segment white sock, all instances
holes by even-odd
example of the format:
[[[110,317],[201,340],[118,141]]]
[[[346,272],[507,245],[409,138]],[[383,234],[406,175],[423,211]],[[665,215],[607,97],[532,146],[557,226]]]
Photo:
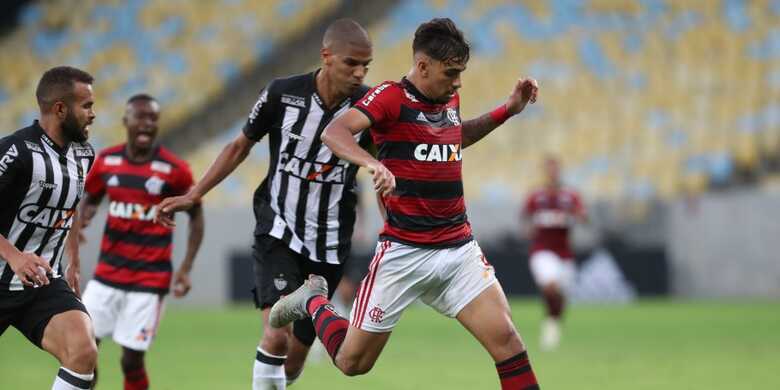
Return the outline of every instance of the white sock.
[[[284,367],[286,356],[278,356],[267,353],[262,348],[258,347],[253,370],[253,390],[286,390],[286,379]]]
[[[52,390],[90,390],[94,375],[93,373],[87,374],[79,374],[73,371],[63,367],[60,367],[58,374],[52,386]]]

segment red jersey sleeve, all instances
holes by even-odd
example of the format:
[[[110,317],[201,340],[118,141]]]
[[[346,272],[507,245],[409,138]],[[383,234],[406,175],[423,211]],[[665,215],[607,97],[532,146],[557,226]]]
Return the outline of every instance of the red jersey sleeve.
[[[182,195],[186,193],[194,184],[194,180],[189,165],[185,163],[181,163],[176,170],[176,175],[172,184],[172,190],[175,196]]]
[[[371,127],[375,130],[380,130],[384,127],[381,124],[388,121],[394,121],[399,116],[400,108],[402,102],[400,93],[400,89],[394,82],[385,82],[369,90],[366,94],[354,107],[366,115],[371,122]]]
[[[95,161],[95,162],[89,171],[85,183],[85,192],[93,198],[98,198],[104,195],[106,190],[106,184],[103,180],[102,173],[104,159],[104,155],[99,155]]]

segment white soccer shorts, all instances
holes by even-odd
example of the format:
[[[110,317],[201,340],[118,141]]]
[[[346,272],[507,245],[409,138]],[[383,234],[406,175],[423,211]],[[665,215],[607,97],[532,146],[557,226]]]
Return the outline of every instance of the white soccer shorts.
[[[576,271],[574,261],[569,259],[563,259],[554,252],[547,250],[543,250],[533,253],[530,259],[530,270],[536,284],[541,288],[552,283],[556,284],[565,291],[571,288],[574,282]]]
[[[380,241],[377,246],[376,254],[369,267],[369,272],[363,281],[355,299],[351,314],[351,324],[360,329],[371,332],[387,332],[392,330],[399,320],[403,311],[418,298],[445,316],[454,317],[469,303],[488,287],[496,283],[494,269],[487,261],[476,241],[472,241],[459,247],[438,249],[421,248],[390,241]]]
[[[116,343],[133,350],[142,351],[148,350],[156,334],[163,309],[163,296],[155,293],[127,291],[109,286],[91,279],[88,283],[83,295],[82,300],[92,320],[96,337],[100,339],[111,336]]]

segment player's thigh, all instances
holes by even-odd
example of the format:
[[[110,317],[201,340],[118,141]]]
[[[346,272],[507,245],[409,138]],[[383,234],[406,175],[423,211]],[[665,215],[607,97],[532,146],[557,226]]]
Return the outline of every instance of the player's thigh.
[[[357,374],[364,373],[371,369],[377,360],[390,337],[391,332],[371,332],[354,327],[350,325],[344,341],[339,350],[335,360],[338,367],[347,373]]]
[[[435,270],[435,261],[434,250],[411,247],[400,243],[387,241],[379,241],[375,256],[370,265],[368,273],[359,287],[351,312],[350,321],[353,327],[370,333],[382,333],[391,331],[398,322],[404,310],[428,289]]]
[[[94,337],[90,320],[83,305],[63,279],[57,278],[52,280],[50,284],[31,291],[35,294],[25,305],[22,315],[18,316],[13,324],[18,329],[31,341],[38,346],[51,352],[56,348],[69,348],[84,341],[82,336]],[[73,321],[72,330],[73,339],[63,338],[62,331],[69,330],[63,322],[62,317],[67,321]],[[50,336],[48,340],[49,349],[43,347],[47,332]]]
[[[69,310],[52,316],[45,327],[41,341],[41,347],[56,357],[65,364],[76,362],[89,366],[94,364],[94,360],[88,363],[86,360],[96,359],[97,349],[90,319],[86,312],[81,310]]]
[[[488,288],[483,291],[460,311],[455,318],[477,339],[496,361],[503,361],[526,349],[512,321],[509,305],[500,284],[496,281]]]
[[[563,276],[563,260],[554,252],[546,250],[534,252],[529,261],[532,276],[536,284],[541,288],[545,288],[552,285],[560,286]]]
[[[425,292],[421,297],[422,301],[444,315],[450,317],[455,317],[461,310],[481,293],[496,282],[494,269],[487,260],[476,241],[472,241],[458,247],[443,249],[438,250],[435,261],[440,280]]]
[[[88,282],[82,296],[82,301],[88,312],[92,320],[95,336],[99,339],[110,336],[114,330],[121,306],[121,303],[124,299],[126,292],[109,286],[94,280]]]
[[[164,297],[160,294],[149,292],[127,292],[125,299],[118,315],[116,325],[113,332],[113,338],[115,342],[124,347],[138,351],[147,351],[155,337],[164,309]]]

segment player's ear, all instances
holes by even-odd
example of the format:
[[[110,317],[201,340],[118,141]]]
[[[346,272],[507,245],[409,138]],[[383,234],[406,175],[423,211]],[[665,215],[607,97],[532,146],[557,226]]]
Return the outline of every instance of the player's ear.
[[[332,61],[332,53],[330,49],[328,48],[321,48],[320,53],[321,58],[324,65],[326,65],[330,66]]]
[[[53,111],[57,117],[64,120],[67,116],[68,110],[68,105],[61,101],[58,101],[54,103],[52,107]]]
[[[427,57],[422,55],[415,55],[415,66],[417,70],[422,77],[427,77],[430,70],[430,63]]]

